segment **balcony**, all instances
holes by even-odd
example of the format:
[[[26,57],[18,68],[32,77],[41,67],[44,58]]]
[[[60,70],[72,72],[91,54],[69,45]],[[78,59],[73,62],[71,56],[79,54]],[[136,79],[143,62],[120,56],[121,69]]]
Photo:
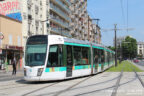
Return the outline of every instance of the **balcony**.
[[[57,34],[62,35],[67,37],[71,37],[71,36],[70,33],[69,35],[70,31],[63,30],[58,28],[51,28],[51,31]]]
[[[72,3],[68,0],[62,0],[68,4],[69,7],[71,4]]]
[[[68,29],[69,25],[70,24],[63,22],[63,21],[59,19],[54,17],[55,16],[50,15],[50,20],[57,23],[62,26],[65,27],[67,27]]]
[[[61,16],[61,17],[70,22],[72,20],[66,15],[65,14],[65,13],[58,8],[51,4],[50,5],[51,10],[52,10]]]
[[[62,7],[66,12],[70,13],[71,12],[70,9],[59,0],[53,0],[51,1],[56,2],[60,7],[61,5],[61,9]]]

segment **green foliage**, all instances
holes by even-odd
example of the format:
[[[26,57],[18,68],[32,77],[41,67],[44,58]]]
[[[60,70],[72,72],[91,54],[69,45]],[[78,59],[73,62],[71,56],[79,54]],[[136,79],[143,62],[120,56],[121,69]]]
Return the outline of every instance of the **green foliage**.
[[[137,55],[137,43],[136,39],[133,38],[129,36],[125,37],[127,38],[122,42],[122,50],[123,58],[127,58],[131,59],[136,57]]]
[[[143,71],[139,69],[139,68],[127,61],[123,61],[122,63],[118,64],[118,66],[116,67],[114,66],[107,70],[107,72],[121,72],[122,68],[124,72],[133,72],[133,69],[131,68],[134,68],[136,72],[143,72]]]
[[[109,46],[108,47],[108,48],[114,51],[115,51],[115,47]]]

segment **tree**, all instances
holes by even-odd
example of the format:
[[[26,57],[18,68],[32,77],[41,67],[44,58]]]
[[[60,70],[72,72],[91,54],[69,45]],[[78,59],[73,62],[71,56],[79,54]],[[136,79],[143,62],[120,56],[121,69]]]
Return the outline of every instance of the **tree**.
[[[109,46],[107,47],[113,51],[115,51],[115,47]]]
[[[137,55],[137,43],[136,39],[133,38],[129,36],[128,35],[122,43],[122,50],[123,58],[127,58],[131,59],[136,57]]]

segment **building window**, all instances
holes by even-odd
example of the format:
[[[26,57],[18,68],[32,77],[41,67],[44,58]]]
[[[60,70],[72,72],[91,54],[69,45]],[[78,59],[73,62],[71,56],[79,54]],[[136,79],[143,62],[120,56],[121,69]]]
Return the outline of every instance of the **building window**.
[[[17,41],[17,45],[20,46],[21,46],[21,39],[19,35],[17,38],[18,43]]]
[[[35,6],[35,14],[38,14],[39,10],[39,8],[36,4]]]
[[[9,45],[12,45],[12,35],[9,35]]]

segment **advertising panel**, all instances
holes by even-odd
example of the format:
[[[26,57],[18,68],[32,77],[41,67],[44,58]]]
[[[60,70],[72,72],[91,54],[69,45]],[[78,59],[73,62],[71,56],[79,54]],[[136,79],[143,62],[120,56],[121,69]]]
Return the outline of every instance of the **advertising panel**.
[[[21,12],[21,1],[23,0],[2,0],[4,1],[0,1],[0,14],[3,15],[4,15],[17,20],[22,21]]]

